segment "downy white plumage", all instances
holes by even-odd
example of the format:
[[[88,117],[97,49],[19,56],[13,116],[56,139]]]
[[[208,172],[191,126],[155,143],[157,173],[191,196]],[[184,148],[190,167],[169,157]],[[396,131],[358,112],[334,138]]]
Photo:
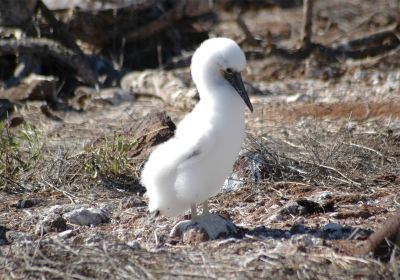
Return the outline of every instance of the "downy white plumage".
[[[192,218],[197,216],[195,203],[204,203],[203,214],[208,212],[207,199],[219,191],[224,181],[231,172],[245,136],[245,112],[246,104],[252,112],[252,106],[244,87],[240,73],[244,70],[246,63],[245,55],[238,45],[230,39],[224,38],[213,38],[205,41],[195,52],[192,59],[191,68],[192,77],[199,92],[200,100],[192,112],[183,119],[178,126],[174,137],[156,148],[150,156],[142,172],[141,181],[146,188],[149,201],[149,208],[151,212],[156,211],[163,215],[172,216],[182,214],[191,207],[192,211]]]

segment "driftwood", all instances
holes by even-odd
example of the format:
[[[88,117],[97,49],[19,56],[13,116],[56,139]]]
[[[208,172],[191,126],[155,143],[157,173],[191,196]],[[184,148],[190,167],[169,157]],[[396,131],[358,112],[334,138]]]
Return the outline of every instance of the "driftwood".
[[[82,56],[53,40],[41,38],[41,39],[32,38],[20,39],[22,40],[10,39],[6,39],[0,40],[0,55],[17,54],[35,54],[43,57],[50,56],[56,59],[63,64],[68,66],[75,70],[80,77],[87,83],[91,85],[97,85],[97,78],[95,74]]]

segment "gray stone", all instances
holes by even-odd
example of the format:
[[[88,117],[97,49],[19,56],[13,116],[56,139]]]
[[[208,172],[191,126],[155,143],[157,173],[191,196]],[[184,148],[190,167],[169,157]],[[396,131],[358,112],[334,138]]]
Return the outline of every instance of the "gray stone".
[[[42,235],[51,232],[62,232],[66,230],[67,230],[66,220],[59,214],[53,213],[51,213],[46,216],[43,219],[36,227],[35,232],[35,234],[40,235]]]
[[[132,249],[136,250],[141,248],[139,241],[135,240],[134,240],[127,242],[127,245]]]
[[[34,236],[32,234],[24,232],[16,231],[7,231],[6,233],[6,237],[7,241],[11,243],[15,243],[30,242],[34,240]]]
[[[97,208],[91,208],[81,207],[79,208],[71,211],[63,215],[63,217],[73,224],[80,225],[91,226],[95,226],[102,223],[106,223],[110,221],[111,215],[110,211],[105,207]]]
[[[18,200],[16,204],[14,205],[17,209],[30,208],[35,206],[39,204],[45,200],[38,198],[32,198],[30,199],[22,199]]]
[[[325,225],[323,230],[326,231],[334,232],[335,231],[341,231],[343,228],[343,226],[337,223],[329,223]]]

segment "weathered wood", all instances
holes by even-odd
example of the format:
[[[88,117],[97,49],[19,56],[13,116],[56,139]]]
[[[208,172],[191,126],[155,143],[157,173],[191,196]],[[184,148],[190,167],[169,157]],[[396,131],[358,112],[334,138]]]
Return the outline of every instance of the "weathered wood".
[[[137,0],[129,5],[114,6],[114,8],[109,8],[99,9],[94,11],[89,9],[69,9],[53,10],[57,17],[69,26],[69,30],[79,39],[87,43],[96,47],[108,47],[116,41],[125,40],[128,45],[130,41],[144,40],[175,25],[179,20],[194,18],[215,11],[216,8],[224,5],[231,1],[227,0],[203,1],[205,0],[180,0],[172,1],[168,0],[152,1],[141,1]]]
[[[64,23],[61,22],[56,19],[52,11],[50,11],[44,3],[40,0],[38,2],[38,9],[41,11],[42,15],[46,20],[52,27],[55,37],[67,47],[73,50],[78,53],[78,54],[83,55],[82,51],[79,47],[76,42],[76,40],[67,29]]]
[[[58,60],[64,65],[66,65],[74,69],[84,82],[90,85],[97,85],[97,77],[95,72],[91,68],[82,56],[71,50],[65,47],[61,44],[53,40],[41,38],[41,39],[32,38],[20,39],[22,40],[10,39],[6,39],[0,40],[0,55],[15,54],[35,54],[43,57],[50,56]]]

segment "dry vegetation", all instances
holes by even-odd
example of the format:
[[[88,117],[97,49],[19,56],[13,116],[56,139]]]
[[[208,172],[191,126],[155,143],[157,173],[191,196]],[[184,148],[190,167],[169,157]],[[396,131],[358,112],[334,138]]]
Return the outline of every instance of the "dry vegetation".
[[[103,45],[103,38],[90,39],[85,30],[77,31],[74,23],[83,21],[91,9],[79,11],[68,19],[68,9],[52,10],[79,40],[76,46],[60,42],[73,51],[83,48],[84,55],[104,62],[122,59],[122,72],[115,67],[97,75],[100,88],[96,90],[76,71],[54,59],[42,62],[41,76],[55,75],[48,83],[54,83],[55,97],[31,98],[34,91],[13,68],[25,63],[30,71],[35,72],[27,60],[40,61],[40,56],[14,56],[0,52],[1,97],[24,92],[22,99],[9,99],[14,108],[1,115],[6,103],[0,103],[0,251],[0,279],[183,279],[212,278],[227,279],[399,279],[398,224],[389,232],[386,222],[398,213],[400,184],[400,56],[398,42],[390,36],[397,33],[398,1],[334,1],[315,1],[312,42],[300,44],[303,7],[295,1],[243,1],[218,8],[214,14],[180,17],[176,10],[156,36],[134,44],[126,38],[128,47]],[[231,219],[238,228],[237,234],[211,241],[179,240],[168,237],[173,225],[184,218],[151,217],[147,211],[147,200],[139,181],[140,171],[151,146],[170,136],[173,126],[167,120],[157,129],[145,121],[147,113],[165,110],[176,123],[197,103],[187,64],[194,43],[208,36],[229,36],[241,43],[249,58],[249,68],[245,76],[256,112],[247,116],[248,135],[232,175],[221,192],[210,200],[210,210]],[[74,210],[81,209],[101,209],[101,221],[91,225],[78,225],[68,218]],[[155,64],[138,66],[145,57],[154,56],[158,45],[164,46]],[[379,246],[372,246],[369,237],[383,230]],[[109,10],[105,10],[91,20],[109,19]],[[353,52],[341,49],[350,39],[353,43]],[[185,37],[171,51],[169,42]],[[49,36],[49,27],[43,24],[50,41],[61,37]],[[109,78],[112,71],[117,71],[121,79]],[[383,41],[375,33],[387,32]],[[139,30],[129,36],[138,40]],[[43,28],[39,14],[35,20]],[[121,19],[126,15],[126,10],[121,10]],[[2,42],[9,37],[2,33]],[[364,36],[365,41],[354,41]],[[142,69],[150,66],[158,69]]]

